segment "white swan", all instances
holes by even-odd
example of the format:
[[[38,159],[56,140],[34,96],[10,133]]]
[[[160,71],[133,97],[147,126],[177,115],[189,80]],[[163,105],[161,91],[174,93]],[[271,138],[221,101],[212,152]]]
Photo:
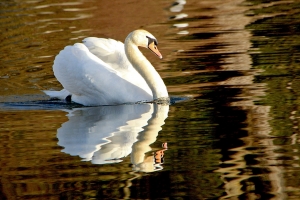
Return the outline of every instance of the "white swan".
[[[94,105],[113,105],[127,103],[134,103],[140,101],[152,101],[156,99],[168,99],[168,94],[166,86],[156,70],[146,58],[139,50],[138,47],[144,47],[149,49],[160,58],[163,58],[157,47],[157,39],[151,34],[144,30],[135,30],[129,34],[125,40],[125,45],[121,42],[112,39],[108,39],[91,37],[84,39],[83,43],[77,43],[72,46],[65,47],[55,58],[53,67],[54,75],[62,85],[64,89],[60,91],[43,91],[52,98],[56,98],[70,100],[77,103],[89,106]]]

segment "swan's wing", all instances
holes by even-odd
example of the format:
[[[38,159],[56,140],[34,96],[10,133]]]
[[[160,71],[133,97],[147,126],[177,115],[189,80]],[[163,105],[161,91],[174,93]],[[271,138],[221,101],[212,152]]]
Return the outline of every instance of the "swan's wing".
[[[65,47],[55,58],[53,68],[54,74],[63,87],[72,94],[72,101],[86,105],[117,104],[127,102],[134,102],[145,99],[143,98],[149,99],[149,95],[142,89],[124,79],[122,73],[112,68],[90,52],[86,46],[80,43],[77,43],[72,46]]]
[[[111,39],[100,38],[92,37],[88,37],[83,40],[84,45],[89,49],[89,51],[113,69],[121,73],[122,73],[124,79],[133,84],[141,88],[145,91],[152,96],[152,92],[142,76],[137,72],[129,61],[125,53],[125,48],[122,42]]]
[[[100,38],[92,37],[88,37],[83,40],[84,45],[89,49],[89,51],[95,55],[114,69],[118,70],[121,69],[126,69],[131,65],[127,58],[125,54],[124,44],[122,42],[111,39]]]

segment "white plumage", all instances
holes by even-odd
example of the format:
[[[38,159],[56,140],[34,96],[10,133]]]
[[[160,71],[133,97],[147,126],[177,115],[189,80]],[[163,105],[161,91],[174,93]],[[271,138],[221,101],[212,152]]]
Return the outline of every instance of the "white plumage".
[[[71,100],[84,105],[112,105],[126,103],[132,103],[140,101],[150,101],[155,98],[168,97],[166,87],[158,74],[150,63],[136,47],[141,46],[151,49],[150,42],[154,45],[155,38],[149,32],[142,30],[138,30],[129,34],[125,42],[125,48],[123,43],[112,39],[108,39],[91,37],[83,40],[83,43],[77,43],[72,46],[65,47],[55,58],[53,68],[54,74],[57,79],[62,85],[64,89],[60,91],[45,91],[46,94],[53,98],[65,99],[69,95],[71,95]],[[154,51],[157,55],[161,56],[157,49],[157,53]]]

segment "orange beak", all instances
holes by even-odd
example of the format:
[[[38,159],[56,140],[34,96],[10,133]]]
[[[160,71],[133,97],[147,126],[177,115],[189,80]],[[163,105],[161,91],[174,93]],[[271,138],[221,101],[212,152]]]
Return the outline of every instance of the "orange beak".
[[[154,43],[155,42],[153,42],[149,44],[148,47],[149,49],[161,59],[163,58],[161,53],[159,51],[157,47]]]

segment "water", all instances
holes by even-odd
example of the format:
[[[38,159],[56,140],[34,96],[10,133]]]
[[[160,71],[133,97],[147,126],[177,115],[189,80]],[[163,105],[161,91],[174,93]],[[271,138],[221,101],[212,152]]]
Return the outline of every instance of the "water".
[[[299,78],[300,42],[299,33],[300,5],[298,1],[226,0],[149,1],[145,2],[132,0],[124,2],[106,1],[59,1],[55,0],[29,1],[1,1],[0,6],[0,86],[0,156],[1,168],[0,199],[233,199],[297,199],[300,194],[299,179],[300,173],[299,166]],[[53,75],[52,64],[55,56],[64,46],[78,42],[87,36],[110,37],[123,41],[129,32],[138,28],[145,28],[157,37],[164,59],[160,60],[146,50],[142,50],[162,76],[173,99],[184,97],[189,99],[168,106],[152,104],[124,105],[120,106],[88,107],[49,100],[42,90],[58,90],[62,88]]]

